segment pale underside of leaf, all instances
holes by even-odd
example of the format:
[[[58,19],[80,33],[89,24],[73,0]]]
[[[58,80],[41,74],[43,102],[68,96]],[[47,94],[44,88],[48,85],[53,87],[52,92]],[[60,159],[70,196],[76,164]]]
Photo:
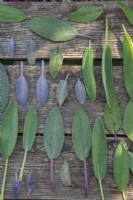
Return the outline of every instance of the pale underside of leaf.
[[[67,97],[68,95],[68,93],[67,80],[61,80],[57,86],[57,90],[56,95],[57,100],[60,106],[62,106],[62,105]]]
[[[61,168],[59,173],[61,181],[62,181],[63,185],[68,186],[72,186],[70,174],[68,162],[65,160]]]
[[[82,82],[83,81],[78,80],[76,83],[75,88],[75,95],[77,100],[82,104],[86,103],[85,102],[86,97],[86,93],[84,85]]]
[[[34,65],[36,60],[37,45],[35,41],[31,39],[30,39],[27,44],[26,53],[28,62],[30,65]]]

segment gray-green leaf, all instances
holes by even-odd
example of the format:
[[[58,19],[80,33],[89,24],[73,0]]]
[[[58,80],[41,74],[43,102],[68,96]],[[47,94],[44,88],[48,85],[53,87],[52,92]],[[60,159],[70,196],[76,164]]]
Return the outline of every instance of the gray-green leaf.
[[[28,25],[28,26],[32,31],[41,36],[47,39],[54,41],[65,41],[73,39],[77,36],[78,33],[76,29],[70,25],[63,21],[51,16],[40,16],[42,17],[37,17],[30,21]]]
[[[64,162],[60,170],[59,175],[61,180],[63,184],[63,185],[68,186],[72,186],[70,174],[68,162],[65,160],[64,161]]]
[[[49,159],[58,158],[58,157],[60,154],[64,144],[64,129],[62,117],[60,112],[58,108],[53,108],[49,113],[47,117],[47,118],[44,130],[44,135],[43,140],[45,149],[48,155]]]
[[[11,22],[9,23],[14,22],[19,22],[23,21],[26,17],[26,15],[21,11],[20,10],[13,7],[11,7],[0,4],[0,22]]]
[[[117,101],[111,106],[110,108],[106,102],[106,104],[104,110],[104,122],[106,127],[109,131],[110,133],[115,134],[116,134],[116,133],[119,129],[121,127],[122,121],[122,115],[120,107]]]
[[[129,179],[129,162],[128,153],[126,149],[124,144],[121,142],[117,147],[115,151],[114,157],[113,168],[114,179],[117,186],[121,192],[124,192],[127,186]]]
[[[62,67],[63,61],[63,53],[62,51],[59,47],[51,51],[50,57],[50,61],[49,63],[51,76],[54,78],[56,78],[58,74]]]
[[[129,152],[128,150],[129,162],[129,167],[133,174],[133,152]]]
[[[36,42],[34,40],[30,39],[27,43],[26,50],[26,54],[28,62],[30,65],[34,65],[36,60],[36,56],[37,46]]]
[[[3,116],[1,127],[1,151],[2,155],[5,159],[11,155],[15,147],[17,139],[18,133],[18,113],[17,106],[15,102],[11,102],[13,103],[10,103],[6,109],[6,110]]]
[[[61,80],[57,86],[56,97],[58,102],[61,107],[67,97],[68,95],[68,86],[67,81],[69,74],[68,74],[65,80]]]
[[[34,142],[37,129],[37,115],[36,111],[34,107],[33,107],[29,109],[26,116],[24,124],[23,135],[23,147],[25,151],[29,151],[32,147]]]
[[[84,110],[81,108],[77,108],[74,114],[72,125],[72,138],[73,146],[76,156],[82,161],[87,158],[91,149],[92,143],[92,132],[90,122],[88,117]]]
[[[81,8],[79,9],[73,13],[70,14],[68,18],[70,21],[75,22],[82,23],[86,23],[91,22],[97,19],[103,12],[102,8],[95,6],[89,6],[91,7]]]
[[[124,117],[124,129],[125,133],[132,142],[133,140],[133,101],[131,100],[128,105],[125,112]]]
[[[133,25],[133,8],[131,8],[122,2],[118,0],[117,0],[117,4],[119,7],[125,14],[131,24]]]

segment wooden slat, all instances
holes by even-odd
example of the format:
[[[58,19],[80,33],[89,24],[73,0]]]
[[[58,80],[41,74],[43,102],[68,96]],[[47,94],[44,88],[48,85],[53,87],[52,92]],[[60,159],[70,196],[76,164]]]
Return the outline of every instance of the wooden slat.
[[[129,23],[126,18],[123,12],[119,9],[114,1],[110,1],[104,2],[106,1],[96,2],[76,2],[64,3],[64,1],[61,3],[50,3],[46,2],[42,3],[33,3],[29,2],[21,3],[10,3],[10,5],[22,9],[26,14],[32,18],[37,16],[46,15],[52,15],[57,17],[65,21],[67,20],[67,16],[78,8],[83,7],[94,5],[101,6],[104,10],[103,14],[97,21],[90,23],[86,24],[70,23],[72,25],[80,32],[78,33],[90,34],[93,38],[92,45],[94,53],[94,58],[101,58],[102,52],[102,47],[104,42],[105,22],[105,16],[109,16],[109,44],[111,45],[113,58],[122,58],[122,46],[121,41],[123,38],[123,33],[122,29],[121,24],[125,24],[125,26],[133,38],[133,27]],[[58,46],[62,48],[64,54],[64,58],[69,58],[67,59],[76,58],[81,58],[84,50],[88,45],[88,39],[77,38],[73,40],[67,42],[61,43],[55,43],[42,38],[33,33],[29,30],[27,26],[30,19],[28,19],[21,23],[15,23],[11,24],[7,23],[0,23],[0,58],[4,59],[8,59],[7,52],[7,46],[9,37],[13,36],[15,41],[15,54],[14,59],[26,59],[26,52],[25,54],[27,41],[31,38],[37,42],[38,46],[37,58],[49,58],[50,50]],[[129,5],[133,7],[133,2],[129,0]]]
[[[25,116],[27,111],[30,106],[35,106],[37,110],[38,114],[38,123],[39,121],[38,129],[37,133],[43,133],[44,126],[48,112],[54,107],[58,106],[56,98],[56,89],[57,85],[61,79],[64,79],[69,71],[70,75],[68,81],[68,87],[69,95],[67,99],[63,105],[60,109],[63,117],[65,129],[65,134],[71,134],[71,127],[73,114],[75,110],[78,106],[81,106],[79,102],[75,99],[74,88],[77,78],[80,77],[82,81],[81,66],[64,66],[61,72],[58,77],[59,78],[53,79],[51,78],[48,66],[46,63],[46,76],[48,80],[49,86],[49,95],[47,103],[44,107],[40,107],[37,101],[36,96],[36,86],[37,80],[41,71],[40,66],[24,66],[24,74],[28,82],[29,88],[29,98],[27,103],[25,107],[19,107],[19,132],[21,133],[23,129],[23,125]],[[103,116],[103,111],[106,100],[104,90],[102,83],[101,74],[101,67],[95,67],[95,73],[97,88],[97,98],[95,102],[91,102],[88,97],[84,105],[82,105],[83,108],[88,114],[93,125],[96,118]],[[120,104],[123,114],[128,103],[129,99],[126,93],[123,81],[123,76],[122,67],[113,67],[114,79],[115,89],[117,98]],[[16,80],[19,75],[19,66],[7,66],[7,70],[9,75],[10,83],[10,101],[15,99],[15,88]],[[123,134],[123,130],[119,130],[119,134]]]
[[[64,146],[63,151],[60,157],[54,161],[55,187],[55,191],[53,194],[50,190],[49,183],[49,161],[47,156],[43,149],[42,136],[38,136],[36,140],[35,144],[32,150],[28,154],[26,165],[24,172],[24,178],[21,186],[21,190],[20,199],[27,199],[27,196],[25,186],[25,175],[29,169],[34,169],[36,172],[37,180],[37,184],[35,189],[31,195],[28,199],[42,199],[49,200],[47,199],[56,200],[69,200],[67,199],[73,200],[77,199],[80,200],[84,199],[84,174],[83,163],[77,159],[73,151],[71,137],[66,137]],[[117,138],[116,144],[113,139],[108,137],[108,159],[107,172],[106,176],[103,180],[103,187],[105,195],[105,199],[110,200],[122,200],[122,196],[115,184],[113,178],[113,174],[112,170],[114,150],[121,138]],[[17,146],[9,161],[9,165],[6,184],[5,195],[5,199],[12,199],[12,185],[14,177],[15,170],[20,171],[23,155],[22,144],[21,146],[22,140],[21,136],[18,139]],[[99,200],[101,199],[99,189],[98,182],[95,178],[93,170],[92,159],[90,154],[87,164],[88,166],[89,191],[89,195],[87,199]],[[70,166],[70,172],[72,181],[75,186],[74,188],[68,187],[63,186],[60,180],[59,175],[59,171],[64,159],[68,159],[67,160]],[[133,176],[130,174],[130,180],[126,192],[127,200],[132,200],[133,198],[132,184],[133,180]],[[4,161],[1,159],[0,172],[0,187],[2,181],[4,165]],[[123,139],[131,151],[133,150],[132,144],[127,139]]]

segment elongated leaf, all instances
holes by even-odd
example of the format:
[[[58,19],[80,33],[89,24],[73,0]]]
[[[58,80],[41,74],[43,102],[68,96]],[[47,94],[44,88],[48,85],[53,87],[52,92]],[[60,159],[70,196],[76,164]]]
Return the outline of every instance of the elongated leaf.
[[[26,15],[21,11],[20,10],[13,7],[11,7],[0,4],[0,22],[19,22],[23,21],[26,17]]]
[[[86,48],[83,54],[82,68],[84,81],[85,86],[88,97],[93,101],[95,101],[96,97],[96,84],[94,74],[93,56],[93,53],[91,47],[91,41],[89,44],[89,48]]]
[[[43,140],[45,149],[48,155],[49,159],[58,158],[58,157],[60,154],[63,147],[64,141],[64,129],[62,117],[58,108],[53,108],[49,113],[47,117],[46,124],[45,123],[44,135]]]
[[[129,167],[133,174],[133,152],[129,152],[128,150],[129,162]]]
[[[57,86],[56,97],[58,102],[61,107],[67,97],[68,95],[68,90],[67,81],[69,74],[68,74],[65,80],[61,80]]]
[[[86,103],[85,102],[86,97],[86,93],[84,85],[82,82],[82,80],[81,82],[79,78],[77,82],[76,81],[75,90],[75,95],[77,100],[82,104]]]
[[[50,64],[49,62],[50,68],[50,72],[52,77],[55,78],[56,78],[58,74],[62,67],[63,61],[63,52],[62,51],[59,47],[55,49],[56,50],[51,51],[50,58]]]
[[[26,54],[28,62],[30,65],[34,65],[36,60],[36,56],[37,46],[36,42],[34,40],[30,39],[27,44],[26,50]]]
[[[124,3],[118,0],[117,0],[117,4],[119,7],[125,14],[131,24],[133,25],[133,8],[130,7]]]
[[[77,108],[74,114],[72,126],[72,137],[73,147],[77,157],[82,161],[86,158],[87,158],[91,149],[92,141],[92,132],[90,122],[87,115],[82,108]]]
[[[23,147],[25,151],[29,151],[32,147],[34,142],[37,129],[37,115],[36,111],[34,107],[33,107],[29,109],[26,116],[24,124],[23,135]]]
[[[121,142],[117,147],[115,151],[114,157],[113,168],[114,179],[117,186],[121,192],[124,192],[127,186],[129,179],[129,162],[128,153],[126,149],[124,144]]]
[[[107,144],[105,132],[102,120],[99,118],[98,118],[95,123],[94,130],[93,128],[92,141],[92,154],[93,162],[94,172],[97,179],[99,179],[100,177],[101,181],[104,177],[106,173],[107,161]]]
[[[44,75],[44,61],[42,61],[42,73],[40,77],[38,78],[37,83],[37,90],[36,88],[37,92],[36,90],[37,95],[37,99],[40,105],[43,106],[44,106],[48,98],[48,82]]]
[[[108,20],[106,17],[106,42],[104,46],[102,57],[102,76],[103,84],[105,92],[108,105],[110,107],[112,106],[115,100],[115,95],[113,79],[112,68],[112,60],[111,49],[109,45],[108,44]]]
[[[15,102],[11,102],[13,103],[10,103],[6,109],[6,110],[3,116],[1,127],[1,152],[4,159],[8,158],[12,153],[15,147],[17,139],[18,131],[18,113],[17,106]]]
[[[123,58],[124,74],[124,80],[126,89],[128,94],[131,99],[133,99],[133,44],[129,34],[127,32],[123,24],[123,29],[125,34],[123,42]]]
[[[65,41],[70,40],[75,38],[78,33],[77,30],[65,22],[54,17],[50,16],[40,16],[42,17],[37,17],[30,21],[28,25],[28,26],[32,31],[45,38],[54,41]]]
[[[119,129],[121,127],[122,121],[122,115],[120,107],[117,101],[111,106],[110,108],[106,102],[106,104],[104,110],[104,120],[106,128],[111,132],[109,133],[115,134],[116,134],[116,133]]]
[[[89,6],[91,7],[81,8],[79,9],[73,13],[70,14],[68,18],[69,20],[73,22],[86,23],[91,22],[97,19],[103,12],[102,8],[95,6]]]
[[[5,66],[0,63],[0,113],[3,113],[4,112],[6,108],[8,103],[9,93],[9,84],[8,75],[7,75]]]
[[[124,129],[125,133],[132,142],[133,140],[133,117],[132,119],[133,113],[133,101],[131,100],[128,105],[125,112],[124,117]]]
[[[33,170],[29,170],[26,175],[26,185],[27,193],[28,197],[30,194],[34,189],[36,185],[36,175],[34,171]]]
[[[59,173],[61,181],[62,181],[63,185],[68,186],[72,186],[70,174],[68,162],[65,160],[61,168]]]
[[[14,55],[14,40],[12,36],[9,40],[8,45],[8,55],[9,57],[13,57]]]
[[[19,105],[24,106],[25,106],[26,103],[28,99],[28,84],[25,77],[24,78],[23,71],[23,62],[21,62],[21,73],[19,78],[17,79],[16,84],[16,98]]]
[[[15,174],[15,178],[13,184],[13,197],[14,199],[18,199],[20,192],[20,182],[19,181],[17,171]]]

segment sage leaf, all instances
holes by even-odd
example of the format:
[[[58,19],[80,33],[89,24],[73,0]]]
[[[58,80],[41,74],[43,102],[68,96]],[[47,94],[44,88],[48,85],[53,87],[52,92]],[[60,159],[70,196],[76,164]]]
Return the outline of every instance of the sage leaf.
[[[68,186],[72,186],[70,174],[68,162],[65,160],[64,161],[64,162],[61,168],[59,173],[61,181],[62,181],[63,185]]]
[[[106,16],[106,40],[103,51],[102,58],[102,76],[103,84],[104,88],[107,101],[108,106],[111,107],[115,100],[115,95],[113,79],[112,68],[112,60],[111,49],[109,45],[108,44],[108,19]]]
[[[24,168],[25,166],[27,155],[28,151],[31,150],[32,147],[34,143],[37,129],[37,115],[36,111],[34,107],[31,107],[28,111],[25,118],[23,133],[23,148],[25,152],[22,165],[19,177],[19,180],[22,181]]]
[[[81,8],[76,11],[72,13],[68,16],[68,19],[73,22],[84,23],[92,22],[93,21],[97,19],[103,12],[102,8],[95,6],[89,6],[91,7]]]
[[[80,81],[79,77],[78,79],[75,86],[75,95],[77,100],[82,104],[86,103],[85,102],[86,97],[86,93],[84,85],[82,82],[83,81]]]
[[[129,152],[128,150],[129,162],[129,167],[133,174],[133,152]]]
[[[42,73],[38,79],[37,82],[37,86],[36,90],[37,98],[38,101],[41,106],[44,106],[48,98],[48,82],[44,75],[44,62],[42,59]]]
[[[0,113],[3,113],[5,110],[7,106],[9,98],[9,82],[8,77],[5,66],[4,65],[0,63]]]
[[[127,32],[123,24],[124,35],[125,34],[123,41],[123,59],[124,75],[124,80],[126,89],[128,94],[131,99],[133,99],[133,66],[132,68],[133,64],[133,44],[129,34]]]
[[[12,36],[9,40],[8,45],[8,56],[10,57],[14,57],[14,40]]]
[[[50,186],[52,191],[54,191],[54,176],[53,169],[54,159],[58,158],[62,150],[64,143],[64,127],[62,117],[60,112],[58,108],[53,108],[49,113],[46,120],[46,124],[45,124],[43,140],[45,149],[50,160]]]
[[[133,8],[132,8],[128,6],[124,3],[118,0],[117,0],[117,4],[119,7],[125,14],[127,18],[131,25],[132,24],[133,26]]]
[[[16,99],[17,101],[20,106],[25,106],[26,103],[28,99],[28,84],[25,77],[24,78],[23,71],[23,62],[21,62],[21,73],[19,77],[16,82]]]
[[[57,77],[59,72],[62,68],[63,60],[63,53],[62,51],[59,47],[51,51],[50,58],[50,64],[49,62],[50,68],[50,73],[52,77],[52,78],[56,78]]]
[[[132,142],[133,140],[133,118],[132,120],[133,112],[133,101],[131,100],[128,105],[125,112],[124,117],[124,129],[125,133]]]
[[[28,197],[30,194],[34,189],[36,185],[36,175],[34,171],[35,170],[29,170],[26,175],[26,185],[27,193]]]
[[[19,22],[23,21],[26,17],[26,15],[20,10],[13,7],[11,7],[4,5],[0,4],[0,22],[5,22],[3,23],[7,22],[10,23]]]
[[[69,76],[69,74],[67,75],[65,80],[61,80],[57,86],[56,97],[58,102],[60,106],[61,107],[68,95],[68,87],[67,80]]]
[[[128,183],[129,181],[129,162],[128,153],[124,144],[121,142],[117,147],[115,151],[113,165],[113,173],[115,182],[120,191],[123,193],[123,199],[126,199],[125,195],[125,191]]]
[[[30,65],[34,65],[36,60],[36,56],[37,46],[36,42],[34,40],[30,39],[27,43],[26,50],[26,54],[28,62]]]
[[[4,200],[4,193],[6,180],[8,165],[9,157],[12,153],[15,147],[17,141],[18,131],[18,113],[17,106],[15,102],[11,102],[6,109],[3,116],[1,126],[0,133],[1,131],[1,138],[0,142],[1,148],[1,152],[2,156],[5,160],[5,166],[3,179],[1,193],[1,200]]]
[[[40,16],[42,17],[37,17],[30,21],[28,25],[28,26],[32,31],[41,36],[45,38],[56,42],[59,41],[65,41],[73,39],[77,36],[78,33],[77,30],[70,25],[63,21],[51,16]]]
[[[122,122],[122,113],[119,105],[117,101],[110,107],[109,107],[107,103],[105,104],[104,113],[104,122],[106,127],[109,131],[111,133],[115,135],[121,126]]]
[[[13,184],[13,197],[14,199],[18,199],[20,192],[20,182],[19,181],[17,172],[15,172],[15,178]]]
[[[92,142],[92,132],[90,122],[88,117],[84,110],[81,108],[77,108],[74,114],[72,125],[72,138],[73,146],[75,153],[79,160],[84,161],[84,165],[85,181],[85,196],[89,195],[88,194],[88,181],[87,166],[86,159],[88,156],[91,150]]]
[[[91,46],[91,41],[89,41],[89,47],[85,49],[84,54],[83,52],[82,68],[84,82],[87,94],[89,98],[93,101],[95,101],[96,97],[96,84],[94,74],[93,56],[93,52]]]
[[[107,162],[107,144],[105,132],[102,120],[99,118],[98,118],[95,123],[92,136],[92,153],[93,165],[95,176],[99,181],[99,183],[101,195],[102,200],[104,200],[104,195],[102,186],[102,182],[101,182],[103,178],[104,178],[106,174]]]

